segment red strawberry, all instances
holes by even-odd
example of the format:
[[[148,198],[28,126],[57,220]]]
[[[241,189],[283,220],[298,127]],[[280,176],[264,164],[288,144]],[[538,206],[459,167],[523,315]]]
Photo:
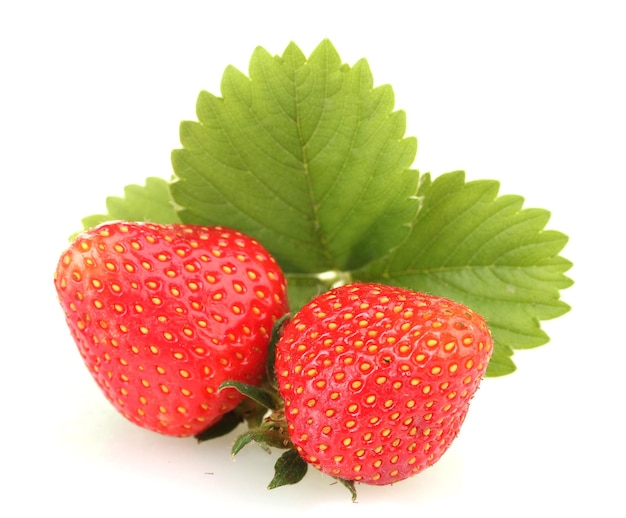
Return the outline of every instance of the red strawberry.
[[[274,321],[288,311],[284,276],[274,259],[257,241],[233,229],[187,225],[161,225],[144,223],[114,222],[101,225],[78,236],[61,256],[55,275],[55,284],[69,327],[88,368],[108,399],[126,418],[143,427],[172,436],[190,436],[204,430],[239,404],[243,397],[232,388],[217,392],[222,381],[233,379],[255,385],[263,380],[269,338]]]
[[[468,410],[469,402],[478,387],[492,352],[492,340],[484,319],[464,306],[446,299],[379,284],[351,284],[334,289],[319,296],[301,309],[285,327],[276,347],[276,371],[280,395],[284,401],[289,436],[299,454],[309,463],[325,473],[340,479],[379,485],[397,482],[423,470],[437,461],[456,437]]]

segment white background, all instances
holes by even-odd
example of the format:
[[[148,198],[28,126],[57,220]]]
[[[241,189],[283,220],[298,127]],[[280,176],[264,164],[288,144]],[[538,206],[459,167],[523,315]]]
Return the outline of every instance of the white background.
[[[0,516],[215,516],[219,512],[291,512],[295,517],[348,512],[365,516],[401,512],[417,516],[626,516],[624,500],[624,340],[623,187],[626,130],[625,17],[616,1],[458,2],[383,1],[141,2],[6,1],[0,8],[0,158],[1,192],[0,427]],[[347,63],[368,59],[377,85],[390,82],[396,94],[396,108],[407,111],[407,134],[419,137],[416,168],[436,174],[464,168],[469,179],[489,178],[501,181],[501,192],[524,195],[527,207],[548,208],[553,215],[548,226],[572,237],[563,254],[576,264],[569,274],[577,283],[562,296],[574,308],[567,315],[543,325],[553,340],[545,347],[516,353],[518,372],[505,378],[484,380],[460,436],[440,462],[422,474],[392,487],[359,487],[359,504],[352,504],[346,491],[315,471],[298,486],[266,491],[275,457],[249,446],[233,463],[228,452],[233,436],[207,444],[158,436],[127,423],[105,401],[82,364],[56,303],[52,275],[59,255],[84,215],[102,211],[106,195],[120,195],[125,184],[142,183],[147,176],[171,176],[170,151],[179,146],[178,122],[194,118],[195,99],[202,89],[218,94],[222,72],[229,63],[244,71],[257,45],[279,55],[293,39],[307,55],[327,36]]]

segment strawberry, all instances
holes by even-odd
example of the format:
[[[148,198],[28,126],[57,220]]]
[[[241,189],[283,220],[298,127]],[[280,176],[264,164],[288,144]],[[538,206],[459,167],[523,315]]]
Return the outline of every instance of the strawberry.
[[[284,402],[284,417],[290,439],[296,450],[307,463],[343,482],[382,485],[397,482],[423,470],[437,461],[456,437],[467,413],[469,404],[484,374],[493,349],[492,339],[484,319],[466,307],[447,299],[389,286],[374,284],[352,284],[333,289],[319,296],[303,307],[284,328],[276,347],[275,366],[279,393]]]
[[[274,259],[257,241],[233,229],[178,224],[172,225],[126,222],[110,222],[84,232],[75,239],[59,259],[54,281],[68,326],[88,369],[108,399],[119,412],[137,425],[171,436],[190,436],[208,428],[240,403],[242,396],[234,389],[217,390],[223,381],[230,379],[256,385],[264,378],[268,342],[274,321],[288,311],[284,275]]]

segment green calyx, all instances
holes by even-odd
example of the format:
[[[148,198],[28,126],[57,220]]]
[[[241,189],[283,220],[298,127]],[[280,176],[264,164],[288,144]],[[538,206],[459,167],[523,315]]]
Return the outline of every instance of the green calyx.
[[[260,421],[256,419],[262,413],[254,412],[255,419],[248,420],[248,429],[236,437],[231,450],[231,454],[234,458],[243,448],[252,443],[256,444],[269,454],[273,448],[285,450],[276,461],[274,467],[274,475],[268,485],[268,489],[274,489],[282,486],[295,484],[301,481],[308,471],[308,464],[299,454],[290,439],[284,409],[276,392],[271,388],[262,388],[237,382],[226,382],[221,385],[220,389],[234,388],[247,397],[242,405],[247,406],[251,403],[257,409],[266,412]],[[229,432],[246,419],[239,419],[234,427],[227,429],[221,425],[222,421],[195,437],[200,441],[211,439]],[[352,502],[356,501],[357,493],[353,481],[335,478],[351,492]],[[230,426],[234,421],[228,413],[223,420]],[[264,406],[261,402],[270,403],[270,407]]]
[[[275,370],[275,351],[283,326],[290,317],[288,313],[274,323],[269,344],[265,379],[259,387],[236,381],[226,381],[220,385],[219,390],[234,389],[240,392],[245,397],[242,403],[234,410],[224,415],[223,419],[195,437],[200,443],[229,433],[238,427],[243,422],[247,423],[247,430],[237,436],[231,449],[231,453],[234,458],[243,448],[252,443],[256,444],[269,454],[273,448],[285,450],[275,463],[273,477],[268,485],[268,489],[274,489],[282,486],[295,484],[301,481],[308,471],[308,464],[297,451],[290,438],[283,403],[278,392]],[[334,477],[351,492],[352,502],[356,501],[357,493],[353,482]]]

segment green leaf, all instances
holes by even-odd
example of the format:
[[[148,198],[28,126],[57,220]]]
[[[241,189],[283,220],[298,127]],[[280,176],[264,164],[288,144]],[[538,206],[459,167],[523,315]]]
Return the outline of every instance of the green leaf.
[[[268,489],[274,489],[281,486],[295,484],[301,481],[307,473],[308,467],[307,463],[298,453],[295,449],[289,449],[280,456],[275,464],[275,474],[268,486]]]
[[[116,220],[139,221],[145,221],[164,224],[177,223],[181,222],[170,194],[169,182],[163,179],[155,177],[148,177],[144,186],[136,185],[129,185],[124,188],[124,193],[123,197],[111,196],[106,198],[107,213],[88,216],[82,219],[82,224],[86,230],[106,221]]]
[[[256,49],[249,65],[249,78],[231,66],[225,71],[221,86],[222,98],[203,91],[197,101],[198,122],[186,121],[180,126],[182,148],[171,153],[176,178],[172,186],[172,194],[177,204],[185,208],[179,213],[182,221],[199,224],[231,226],[255,237],[270,250],[287,273],[312,273],[356,268],[385,252],[405,238],[418,207],[416,192],[419,174],[409,169],[416,154],[416,139],[403,137],[406,123],[403,111],[393,111],[394,95],[390,86],[373,87],[373,79],[367,62],[363,59],[351,67],[342,63],[332,44],[325,39],[307,59],[293,42],[281,56],[272,56],[262,48]]]
[[[288,295],[291,309],[294,312],[312,299],[336,285],[346,284],[352,281],[351,271],[329,271],[327,272],[304,274],[292,273],[286,272]]]
[[[568,311],[569,306],[561,300],[559,290],[571,285],[572,281],[564,275],[572,264],[558,255],[568,240],[562,233],[544,229],[550,215],[547,210],[522,208],[523,200],[520,196],[498,196],[499,185],[497,181],[483,180],[465,183],[464,172],[453,172],[441,176],[432,182],[428,174],[422,177],[419,192],[423,204],[408,238],[390,254],[354,273],[355,278],[365,281],[384,282],[447,297],[467,305],[485,317],[493,334],[495,345],[494,359],[488,370],[489,376],[511,373],[515,365],[511,362],[512,349],[529,348],[544,344],[549,339],[540,327],[540,320],[555,318]]]
[[[220,96],[201,91],[197,101],[197,121],[183,121],[179,129],[182,148],[172,151],[173,181],[148,178],[145,187],[128,186],[122,198],[107,198],[107,214],[84,218],[86,227],[110,219],[150,220],[159,223],[182,222],[233,227],[256,238],[272,253],[285,273],[292,313],[314,297],[336,285],[353,281],[384,282],[444,296],[464,303],[486,317],[493,333],[496,346],[486,374],[494,376],[514,372],[514,350],[536,347],[549,341],[540,321],[563,315],[570,307],[560,299],[560,291],[573,284],[565,275],[572,263],[559,255],[568,240],[562,233],[546,229],[550,214],[544,209],[523,208],[522,196],[498,196],[499,183],[492,180],[466,182],[463,171],[448,173],[435,179],[411,169],[417,148],[416,138],[405,138],[405,113],[394,109],[394,94],[388,85],[375,87],[371,72],[365,59],[351,66],[343,63],[333,45],[326,39],[308,57],[292,42],[279,57],[257,47],[250,61],[248,76],[231,66],[224,71]]]

